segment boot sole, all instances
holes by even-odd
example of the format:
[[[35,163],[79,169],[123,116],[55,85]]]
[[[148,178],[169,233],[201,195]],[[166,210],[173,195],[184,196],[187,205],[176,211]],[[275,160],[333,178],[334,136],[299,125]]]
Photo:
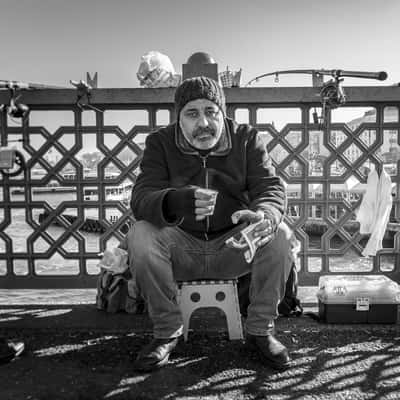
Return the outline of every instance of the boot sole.
[[[150,372],[158,369],[163,367],[168,364],[170,354],[166,354],[168,355],[163,359],[154,364],[146,365],[141,365],[140,362],[135,362],[133,366],[133,367],[135,371],[144,372]]]

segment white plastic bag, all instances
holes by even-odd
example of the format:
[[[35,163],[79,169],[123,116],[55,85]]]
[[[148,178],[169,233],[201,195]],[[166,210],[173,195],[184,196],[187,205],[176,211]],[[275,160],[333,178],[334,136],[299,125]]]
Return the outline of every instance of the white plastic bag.
[[[112,250],[104,250],[103,256],[98,265],[101,268],[109,271],[115,274],[123,274],[128,268],[128,255],[127,251],[117,247]]]
[[[149,88],[172,87],[178,86],[180,82],[180,76],[175,73],[175,69],[169,57],[157,51],[150,51],[141,57],[141,60],[137,74],[140,85]]]

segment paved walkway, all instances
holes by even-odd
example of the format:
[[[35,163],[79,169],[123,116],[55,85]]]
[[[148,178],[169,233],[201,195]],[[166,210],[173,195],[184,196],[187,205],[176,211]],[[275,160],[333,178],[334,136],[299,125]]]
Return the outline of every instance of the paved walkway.
[[[91,292],[77,297],[58,291],[58,297],[49,302],[48,292],[36,293],[37,304],[33,304],[27,295],[30,305],[26,305],[18,295],[19,304],[7,304],[0,298],[0,332],[26,342],[27,350],[25,356],[9,364],[0,365],[0,400],[55,399],[179,399],[242,400],[265,399],[272,400],[319,399],[400,399],[400,331],[398,325],[332,325],[319,323],[306,316],[291,319],[283,318],[277,321],[277,335],[290,350],[294,361],[291,370],[278,373],[261,364],[257,354],[250,352],[242,341],[227,341],[224,320],[218,311],[199,312],[193,317],[188,343],[180,343],[168,367],[151,374],[140,374],[132,371],[132,360],[140,349],[151,337],[151,324],[146,316],[121,313],[113,315],[96,310]],[[70,300],[74,299],[76,304],[67,304],[68,295]]]

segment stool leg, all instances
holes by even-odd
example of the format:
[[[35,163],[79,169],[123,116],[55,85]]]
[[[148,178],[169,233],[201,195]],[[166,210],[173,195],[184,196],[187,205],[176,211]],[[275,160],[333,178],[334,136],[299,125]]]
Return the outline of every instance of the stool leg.
[[[188,339],[188,334],[190,322],[191,315],[193,311],[194,308],[191,306],[191,302],[189,298],[189,291],[185,289],[181,289],[180,295],[179,295],[178,299],[178,303],[180,306],[182,316],[183,324],[183,331],[184,341],[186,342]]]
[[[228,288],[229,297],[230,301],[223,306],[223,310],[226,316],[229,339],[232,340],[243,340],[243,331],[240,310],[236,284],[233,285]]]
[[[190,322],[192,311],[186,310],[184,311],[186,312],[182,312],[183,326],[183,331],[184,341],[186,342],[188,339],[188,334]]]
[[[242,340],[243,338],[243,331],[240,314],[241,313],[236,310],[231,309],[227,312],[225,309],[225,316],[226,314],[228,333],[230,341],[231,340]]]

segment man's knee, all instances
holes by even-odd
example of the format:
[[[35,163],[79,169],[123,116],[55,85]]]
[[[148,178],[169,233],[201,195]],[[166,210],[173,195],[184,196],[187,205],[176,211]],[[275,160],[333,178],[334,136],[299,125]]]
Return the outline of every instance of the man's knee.
[[[269,244],[269,245],[274,247],[274,251],[276,251],[280,253],[287,254],[291,252],[293,245],[293,238],[295,238],[294,233],[290,227],[284,222],[282,222],[278,226],[273,239]]]
[[[132,226],[128,232],[126,236],[126,242],[129,247],[135,247],[142,248],[141,243],[148,243],[152,241],[155,236],[156,229],[153,225],[146,221],[142,220],[140,221],[136,221]]]
[[[292,229],[287,224],[283,222],[278,227],[275,233],[273,240],[266,245],[258,249],[256,255],[262,260],[269,260],[270,267],[276,266],[277,270],[283,271],[289,269],[294,261],[296,260],[298,249],[298,242]]]
[[[146,221],[140,220],[142,221],[136,221],[130,229],[126,236],[125,242],[127,247],[130,262],[130,266],[134,265],[136,269],[145,264],[142,262],[147,258],[152,251],[154,244],[155,239],[157,236],[156,231],[158,229],[151,224]]]

